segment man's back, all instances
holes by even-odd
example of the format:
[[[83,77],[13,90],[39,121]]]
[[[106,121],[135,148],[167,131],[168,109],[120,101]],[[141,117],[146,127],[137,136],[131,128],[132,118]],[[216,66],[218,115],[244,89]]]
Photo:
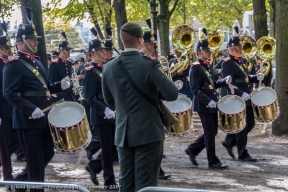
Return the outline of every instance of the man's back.
[[[118,65],[118,57],[104,65],[105,66],[103,72],[103,92],[106,103],[110,106],[115,104],[116,110],[116,129],[115,144],[120,147],[127,146],[132,147],[165,140],[164,139],[164,131],[163,124],[160,118],[158,110],[144,99],[132,86]],[[178,90],[170,80],[166,76],[157,60],[153,60],[137,51],[131,51],[129,52],[122,52],[120,56],[126,69],[137,86],[148,96],[156,102],[158,102],[159,95],[162,100],[172,101],[178,98]]]

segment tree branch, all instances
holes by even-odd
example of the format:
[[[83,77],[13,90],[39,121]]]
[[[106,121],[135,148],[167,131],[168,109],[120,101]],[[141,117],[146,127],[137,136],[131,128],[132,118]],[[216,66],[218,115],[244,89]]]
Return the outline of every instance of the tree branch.
[[[168,12],[170,16],[172,15],[176,8],[179,1],[180,0],[176,0],[173,6],[173,7],[170,12]]]

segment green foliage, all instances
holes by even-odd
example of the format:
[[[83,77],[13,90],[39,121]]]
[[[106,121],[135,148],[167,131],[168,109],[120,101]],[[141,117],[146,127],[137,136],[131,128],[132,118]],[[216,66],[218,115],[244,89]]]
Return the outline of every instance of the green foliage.
[[[18,0],[0,0],[0,18],[5,19],[6,17],[10,17],[11,15],[12,6],[15,5],[19,5],[20,3],[20,1]]]
[[[51,52],[52,50],[56,50],[58,49],[58,45],[60,41],[64,41],[58,37],[59,33],[63,31],[62,29],[64,29],[65,29],[65,33],[67,34],[67,38],[70,44],[69,45],[74,48],[77,48],[84,44],[83,43],[81,39],[79,38],[79,34],[77,30],[78,29],[73,27],[69,24],[65,24],[67,25],[63,25],[61,29],[57,28],[53,28],[45,29],[45,38],[47,50],[47,52]]]
[[[215,1],[215,0],[207,2],[208,1],[204,1],[196,0],[199,1],[197,4],[192,6],[192,11],[195,12],[197,19],[207,27],[210,28],[220,27],[223,26],[231,28],[235,20],[237,19],[241,22],[243,15],[244,11],[248,10],[252,10],[252,1],[250,0],[219,0]]]

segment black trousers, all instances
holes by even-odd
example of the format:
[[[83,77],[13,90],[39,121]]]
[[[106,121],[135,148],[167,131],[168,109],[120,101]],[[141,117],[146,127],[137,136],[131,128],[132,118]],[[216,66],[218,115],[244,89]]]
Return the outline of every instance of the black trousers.
[[[121,186],[119,192],[132,192],[137,191],[143,188],[151,186],[157,186],[159,174],[160,165],[162,160],[163,154],[163,141],[157,142],[139,146],[133,147],[118,147],[118,152],[120,163],[119,185]]]
[[[11,155],[18,149],[20,145],[19,140],[17,133],[17,131],[12,129],[12,119],[10,118],[1,118],[0,133],[0,162],[2,166],[3,180],[14,180],[12,174]]]
[[[199,116],[201,120],[204,131],[204,134],[200,135],[196,140],[195,142],[188,146],[188,148],[191,152],[192,154],[196,156],[206,147],[208,161],[208,165],[212,165],[218,163],[220,163],[220,161],[216,155],[215,148],[215,136],[217,135],[218,129],[218,122],[217,113],[202,113],[198,112]]]
[[[101,172],[103,169],[104,185],[116,185],[115,178],[113,167],[113,154],[115,154],[115,151],[113,151],[114,142],[115,138],[115,124],[109,124],[107,125],[97,125],[96,127],[98,131],[98,135],[100,140],[101,148],[101,152],[97,157],[97,158],[90,161],[89,164],[90,168],[97,174]]]
[[[26,161],[26,167],[23,172],[18,175],[14,180],[23,181],[44,182],[45,172],[45,168],[46,166],[54,156],[54,146],[52,136],[48,127],[44,129],[21,129],[17,130],[23,150],[25,155]],[[30,189],[30,192],[44,192],[44,189]]]
[[[247,142],[247,136],[248,134],[252,129],[255,125],[255,121],[254,116],[252,105],[246,105],[246,127],[240,132],[236,134],[227,134],[225,140],[229,145],[233,146],[237,145],[238,153],[238,158],[243,158],[248,157],[250,156],[246,148]]]

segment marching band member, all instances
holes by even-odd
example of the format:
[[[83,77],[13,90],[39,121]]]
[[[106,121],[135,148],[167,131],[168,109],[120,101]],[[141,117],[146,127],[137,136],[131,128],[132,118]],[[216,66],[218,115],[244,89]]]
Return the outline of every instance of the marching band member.
[[[60,42],[59,45],[59,56],[58,60],[52,60],[52,61],[48,70],[48,78],[50,82],[54,82],[59,81],[65,77],[67,76],[70,78],[73,71],[72,63],[67,59],[70,57],[70,53],[71,47],[69,47],[69,42],[67,39],[65,32],[60,33],[65,39],[65,41]],[[64,98],[65,101],[76,101],[75,95],[74,94],[71,88],[68,89],[61,93],[57,93],[57,98],[53,97],[53,101],[56,102]]]
[[[258,159],[251,157],[246,148],[247,142],[247,134],[251,131],[255,124],[253,109],[251,103],[250,97],[251,89],[250,83],[256,83],[260,80],[263,80],[264,76],[261,72],[256,75],[249,75],[247,69],[243,66],[242,59],[242,45],[240,44],[239,33],[240,26],[235,23],[233,37],[230,38],[227,46],[228,46],[229,55],[224,61],[222,68],[222,72],[223,76],[231,75],[232,80],[232,84],[239,88],[235,90],[235,94],[243,98],[246,102],[246,126],[241,132],[234,134],[227,134],[225,140],[221,143],[226,149],[229,155],[233,158],[235,158],[232,148],[237,144],[238,154],[238,160],[245,161],[256,162]],[[228,89],[228,94],[232,94],[231,93]]]
[[[216,90],[217,88],[226,86],[231,83],[231,78],[229,75],[221,80],[215,81],[213,77],[213,71],[212,67],[209,62],[212,53],[207,39],[202,39],[197,43],[196,50],[198,61],[193,64],[190,69],[189,75],[190,81],[190,87],[192,92],[194,96],[194,102],[193,109],[198,113],[201,120],[204,131],[204,133],[197,138],[195,142],[189,145],[185,152],[189,156],[191,163],[198,167],[198,163],[196,160],[196,156],[206,147],[209,168],[222,169],[227,168],[227,165],[221,163],[219,159],[216,155],[215,148],[215,137],[218,131],[218,123],[216,103],[217,101],[217,95]],[[203,32],[207,35],[205,28],[204,27]]]
[[[12,112],[13,108],[7,100],[3,96],[2,82],[3,76],[3,69],[7,61],[9,56],[12,56],[12,52],[11,48],[10,37],[5,35],[6,36],[0,36],[0,167],[2,164],[3,181],[14,181],[12,174],[11,154],[15,152],[19,146],[20,148],[17,132],[16,130],[12,129]],[[5,22],[2,27],[7,35],[7,29]]]
[[[94,129],[97,129],[99,140],[100,138],[101,150],[101,154],[95,159],[91,160],[87,166],[85,166],[86,171],[88,171],[91,177],[91,181],[96,185],[100,184],[99,183],[96,174],[99,174],[103,168],[104,185],[109,189],[113,190],[117,190],[118,188],[116,184],[115,179],[113,168],[113,155],[116,152],[113,149],[115,133],[115,114],[106,104],[103,97],[101,84],[102,78],[102,70],[103,64],[106,59],[106,55],[105,46],[100,39],[97,38],[89,42],[89,54],[91,54],[92,62],[89,67],[85,68],[84,87],[85,98],[87,102],[90,106],[90,125],[94,126]]]
[[[65,77],[60,81],[51,84],[47,78],[43,65],[38,59],[38,57],[33,55],[37,52],[37,47],[38,43],[37,38],[42,38],[37,36],[34,24],[27,24],[19,29],[16,38],[18,49],[17,56],[8,57],[10,58],[4,68],[3,77],[3,94],[5,98],[13,107],[13,129],[17,130],[23,150],[25,154],[27,168],[15,178],[15,180],[40,182],[44,182],[44,178],[45,168],[54,155],[54,147],[52,137],[48,126],[47,117],[41,110],[52,104],[49,97],[51,93],[62,92],[70,87],[69,79]],[[44,189],[31,189],[30,191],[44,191]]]

